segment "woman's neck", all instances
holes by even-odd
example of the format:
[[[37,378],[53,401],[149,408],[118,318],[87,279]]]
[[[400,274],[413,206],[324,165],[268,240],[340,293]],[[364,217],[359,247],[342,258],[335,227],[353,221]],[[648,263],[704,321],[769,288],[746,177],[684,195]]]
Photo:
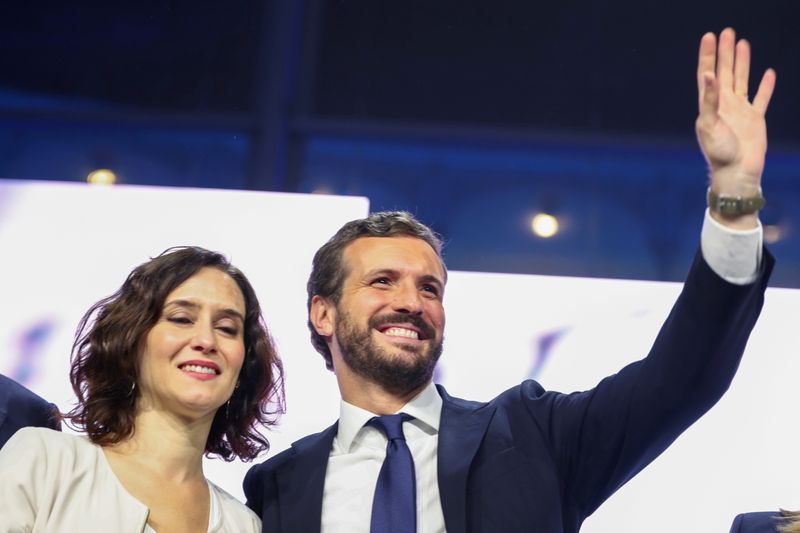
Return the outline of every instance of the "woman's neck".
[[[111,454],[137,464],[151,473],[172,481],[187,481],[203,475],[202,459],[213,416],[200,420],[188,421],[172,414],[149,409],[136,415],[134,435],[124,441],[104,449],[107,455]]]

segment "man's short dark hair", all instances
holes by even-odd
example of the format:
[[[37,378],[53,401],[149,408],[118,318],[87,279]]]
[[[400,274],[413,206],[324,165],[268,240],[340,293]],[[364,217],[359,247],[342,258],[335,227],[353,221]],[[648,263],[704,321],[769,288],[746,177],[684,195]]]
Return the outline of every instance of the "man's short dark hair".
[[[442,241],[439,235],[426,225],[420,222],[410,213],[403,211],[384,211],[374,213],[363,219],[354,220],[347,223],[325,244],[315,254],[312,264],[312,270],[307,284],[309,319],[308,324],[311,334],[311,340],[314,347],[325,358],[327,369],[333,369],[332,357],[324,337],[317,332],[310,319],[310,312],[312,300],[315,295],[330,299],[336,304],[339,302],[343,284],[348,272],[343,262],[343,252],[348,245],[361,237],[392,237],[405,236],[417,238],[429,244],[439,257],[446,276],[446,269],[442,256]]]

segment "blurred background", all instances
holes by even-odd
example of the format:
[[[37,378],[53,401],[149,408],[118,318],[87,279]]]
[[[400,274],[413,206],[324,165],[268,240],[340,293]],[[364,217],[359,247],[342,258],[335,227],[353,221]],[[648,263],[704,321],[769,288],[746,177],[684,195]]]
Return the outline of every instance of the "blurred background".
[[[108,2],[79,0],[72,2],[11,2],[0,8],[0,179],[75,181],[366,196],[372,210],[408,209],[445,236],[447,265],[457,270],[682,281],[697,246],[705,201],[705,166],[694,139],[696,47],[703,32],[732,26],[753,43],[752,95],[763,71],[770,66],[778,71],[778,86],[768,114],[770,146],[763,186],[768,203],[762,214],[767,242],[779,260],[771,284],[800,288],[800,149],[798,85],[800,48],[795,29],[800,6],[796,1],[675,1],[562,2],[421,0],[269,0]]]

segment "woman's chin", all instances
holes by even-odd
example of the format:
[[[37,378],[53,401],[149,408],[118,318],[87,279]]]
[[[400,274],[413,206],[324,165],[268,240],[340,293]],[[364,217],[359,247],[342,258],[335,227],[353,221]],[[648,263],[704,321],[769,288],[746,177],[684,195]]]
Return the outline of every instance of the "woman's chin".
[[[180,414],[190,418],[200,419],[204,419],[208,417],[213,418],[219,408],[224,407],[225,403],[220,401],[219,398],[199,397],[195,397],[184,400],[181,404]]]

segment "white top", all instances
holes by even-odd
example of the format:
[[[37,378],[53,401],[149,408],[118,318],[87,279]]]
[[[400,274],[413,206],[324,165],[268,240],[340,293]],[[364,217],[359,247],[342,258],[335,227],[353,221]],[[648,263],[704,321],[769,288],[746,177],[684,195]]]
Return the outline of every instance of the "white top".
[[[387,439],[380,430],[363,424],[376,415],[341,400],[338,433],[333,442],[325,477],[321,523],[323,533],[369,533],[373,495],[386,450]],[[417,396],[398,411],[414,416],[415,420],[403,422],[403,430],[415,464],[417,504],[417,533],[445,533],[445,527],[437,481],[437,463],[438,435],[442,401],[432,382]],[[762,227],[745,231],[731,230],[715,221],[706,210],[701,236],[701,251],[705,260],[713,271],[728,282],[743,285],[755,280],[761,259],[762,239]]]
[[[65,434],[48,428],[21,428],[0,451],[0,531],[4,532],[91,533],[95,532],[144,533],[149,509],[127,492],[112,471],[101,448],[84,436]],[[231,495],[209,482],[212,506],[208,529],[209,533],[238,532],[261,533],[261,524],[259,518]]]
[[[217,524],[220,520],[220,509],[219,511],[220,504],[219,499],[215,490],[213,490],[211,482],[206,480],[209,490],[210,496],[209,525],[208,532],[212,532],[212,525]],[[159,533],[154,529],[149,524],[145,524],[143,533]]]

